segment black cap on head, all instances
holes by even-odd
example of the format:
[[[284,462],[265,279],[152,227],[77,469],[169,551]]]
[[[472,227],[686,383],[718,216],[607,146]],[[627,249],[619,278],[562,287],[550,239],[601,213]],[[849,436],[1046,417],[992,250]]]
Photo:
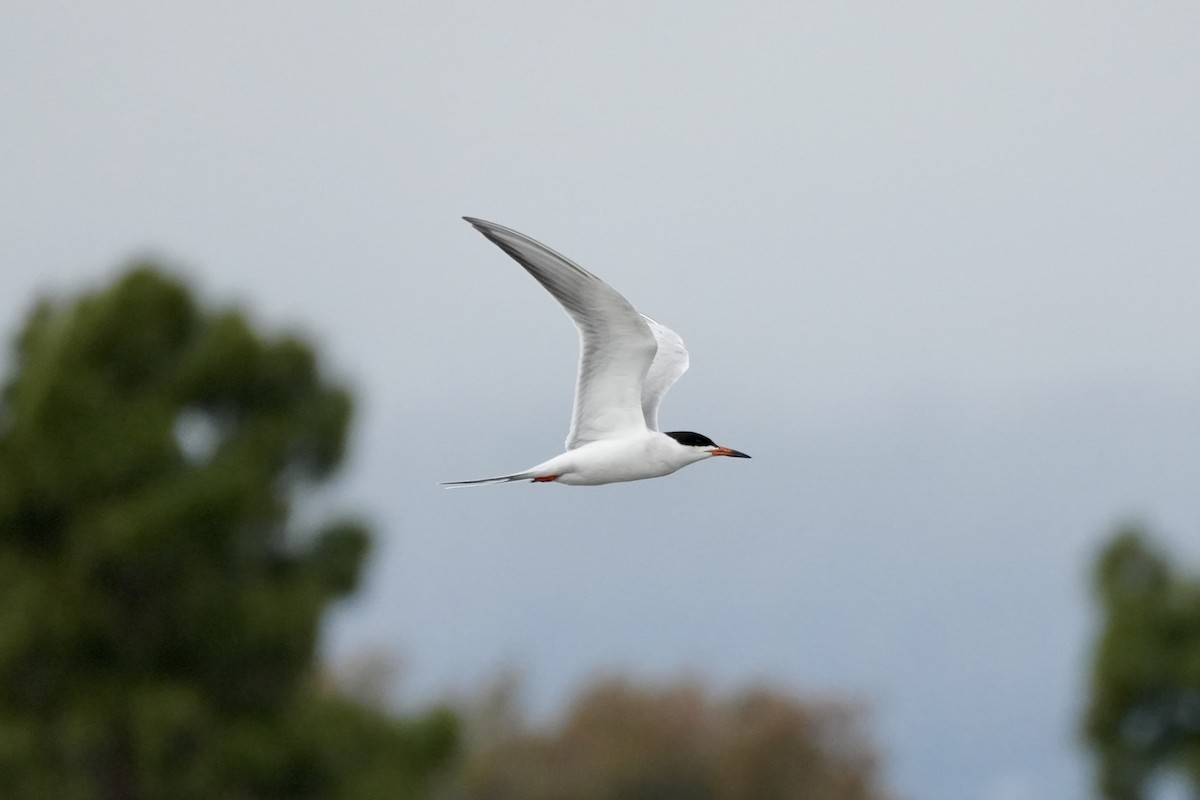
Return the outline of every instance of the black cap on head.
[[[676,432],[665,432],[665,435],[670,436],[682,445],[687,446],[695,446],[716,447],[717,445],[710,439],[702,434],[686,431],[680,431]]]

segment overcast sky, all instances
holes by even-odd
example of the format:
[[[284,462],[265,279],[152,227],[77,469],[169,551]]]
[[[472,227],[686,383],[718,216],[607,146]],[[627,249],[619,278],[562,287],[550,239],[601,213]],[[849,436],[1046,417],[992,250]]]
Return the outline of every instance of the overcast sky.
[[[373,648],[404,658],[404,695],[413,702],[472,686],[506,664],[524,669],[531,705],[552,710],[597,669],[620,669],[652,679],[695,673],[729,688],[764,679],[804,692],[866,700],[891,784],[912,800],[1078,800],[1091,794],[1076,734],[1093,620],[1086,591],[1089,560],[1117,522],[1137,516],[1194,560],[1200,515],[1200,4],[1179,2],[509,3],[8,2],[0,12],[0,329],[11,336],[35,295],[97,286],[130,258],[151,253],[177,267],[212,301],[246,303],[265,327],[304,329],[361,399],[354,449],[337,501],[376,520],[381,543],[362,596],[337,613],[328,641],[334,658]],[[559,452],[569,419],[577,339],[561,309],[515,264],[458,218],[469,213],[528,233],[594,271],[688,342],[693,368],[664,402],[665,426],[698,431],[755,457],[699,464],[663,480],[596,488],[521,485],[446,492],[435,483],[520,470]]]

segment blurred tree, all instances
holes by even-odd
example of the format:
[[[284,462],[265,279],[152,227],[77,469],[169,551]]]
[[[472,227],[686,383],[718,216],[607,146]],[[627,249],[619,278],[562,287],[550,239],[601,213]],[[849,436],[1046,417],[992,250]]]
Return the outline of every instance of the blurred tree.
[[[887,796],[877,783],[877,758],[864,739],[857,710],[841,703],[804,703],[768,689],[755,689],[727,698],[712,697],[701,685],[687,682],[656,689],[634,685],[621,678],[602,680],[583,690],[560,725],[549,729],[530,728],[517,714],[503,708],[515,698],[509,682],[479,705],[486,733],[470,744],[456,780],[444,796],[451,800],[877,800]]]
[[[1093,583],[1102,607],[1102,629],[1094,650],[1089,706],[1085,721],[1085,735],[1097,758],[1100,789],[1109,800],[1139,800],[1149,796],[1154,782],[1168,770],[1190,784],[1192,793],[1200,797],[1200,580],[1177,576],[1164,554],[1149,543],[1140,528],[1127,527],[1119,531],[1097,561]]]
[[[0,797],[114,800],[148,798],[391,798],[416,796],[455,746],[455,720],[446,712],[400,721],[319,686],[316,662],[318,624],[330,602],[355,590],[369,542],[363,525],[341,520],[300,537],[288,526],[289,508],[297,493],[326,479],[340,462],[352,405],[346,391],[321,379],[311,348],[294,338],[263,339],[234,310],[212,313],[199,309],[187,289],[150,267],[140,267],[105,290],[62,306],[38,305],[17,340],[12,369],[0,396]]]

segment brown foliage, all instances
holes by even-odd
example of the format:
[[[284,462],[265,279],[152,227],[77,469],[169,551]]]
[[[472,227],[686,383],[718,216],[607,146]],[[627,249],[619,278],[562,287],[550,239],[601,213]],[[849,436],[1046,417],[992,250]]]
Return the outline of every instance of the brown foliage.
[[[612,677],[587,686],[558,725],[539,730],[491,707],[490,718],[503,717],[511,722],[482,735],[464,761],[456,781],[446,795],[453,800],[879,800],[887,795],[878,787],[876,754],[862,736],[860,710],[846,703],[801,701],[771,689],[754,689],[729,697],[715,696],[698,683],[684,682],[659,688]]]

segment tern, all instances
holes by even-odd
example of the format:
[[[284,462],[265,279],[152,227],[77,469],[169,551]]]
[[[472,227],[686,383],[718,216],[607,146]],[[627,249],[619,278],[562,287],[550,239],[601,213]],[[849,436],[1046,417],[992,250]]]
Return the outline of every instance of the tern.
[[[579,330],[581,349],[572,419],[563,453],[524,471],[490,478],[442,483],[449,488],[525,481],[574,485],[597,485],[665,476],[696,462],[719,456],[750,458],[747,454],[717,444],[706,436],[690,431],[660,432],[657,412],[663,396],[689,367],[689,356],[679,335],[635,309],[626,298],[591,273],[537,241],[512,229],[471,217],[463,218],[522,266],[561,304]]]

